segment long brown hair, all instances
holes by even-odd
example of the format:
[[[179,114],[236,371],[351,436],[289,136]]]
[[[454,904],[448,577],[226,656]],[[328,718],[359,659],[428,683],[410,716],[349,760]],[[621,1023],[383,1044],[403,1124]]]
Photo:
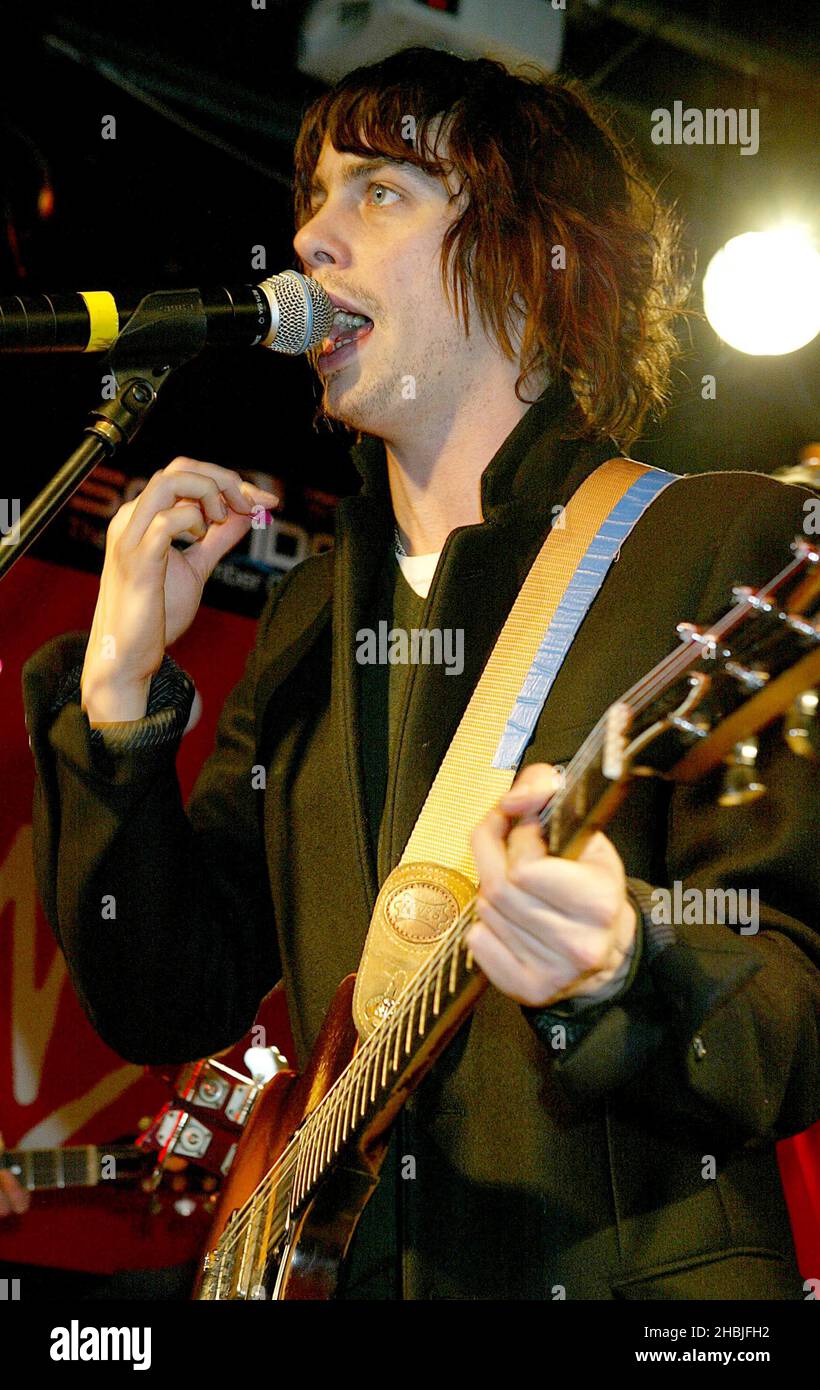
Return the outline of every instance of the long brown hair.
[[[444,292],[469,333],[468,293],[471,288],[483,327],[509,359],[516,359],[511,337],[517,314],[524,312],[516,393],[531,373],[567,378],[576,405],[568,437],[611,438],[623,449],[635,439],[647,414],[660,416],[667,400],[670,364],[679,351],[673,326],[690,288],[681,268],[679,225],[673,211],[662,203],[625,147],[576,81],[547,74],[531,64],[512,72],[492,59],[467,60],[439,50],[409,47],[376,64],[354,70],[307,108],[295,148],[295,219],[298,230],[311,216],[310,184],[326,136],[338,152],[406,160],[436,178],[456,178],[452,202],[466,188],[466,206],[448,227],[442,242],[441,275]]]

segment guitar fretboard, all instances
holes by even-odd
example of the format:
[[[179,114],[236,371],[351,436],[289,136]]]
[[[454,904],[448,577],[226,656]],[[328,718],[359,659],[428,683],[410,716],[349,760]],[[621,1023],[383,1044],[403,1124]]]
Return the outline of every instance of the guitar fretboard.
[[[139,1151],[129,1146],[113,1145],[103,1149],[93,1145],[37,1150],[3,1151],[0,1155],[0,1169],[11,1171],[23,1187],[30,1190],[85,1186],[95,1186],[103,1180],[115,1180],[123,1169],[130,1170],[141,1158]]]

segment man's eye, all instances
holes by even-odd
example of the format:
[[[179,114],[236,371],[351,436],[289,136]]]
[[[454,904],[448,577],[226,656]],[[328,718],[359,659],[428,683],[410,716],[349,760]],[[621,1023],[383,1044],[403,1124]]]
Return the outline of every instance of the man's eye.
[[[368,193],[374,190],[378,190],[382,193],[392,195],[400,199],[402,195],[397,192],[397,191],[379,183],[373,182],[368,185]],[[383,200],[381,200],[376,203],[377,206],[384,206],[385,204]]]

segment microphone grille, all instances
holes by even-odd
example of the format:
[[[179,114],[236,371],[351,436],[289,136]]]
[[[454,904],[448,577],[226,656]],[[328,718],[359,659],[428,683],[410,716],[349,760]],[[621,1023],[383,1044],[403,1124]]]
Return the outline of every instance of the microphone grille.
[[[273,319],[273,333],[271,341],[265,344],[273,350],[291,355],[298,355],[320,344],[330,331],[335,311],[333,304],[315,279],[305,276],[294,270],[288,270],[264,281],[261,286],[271,303]]]

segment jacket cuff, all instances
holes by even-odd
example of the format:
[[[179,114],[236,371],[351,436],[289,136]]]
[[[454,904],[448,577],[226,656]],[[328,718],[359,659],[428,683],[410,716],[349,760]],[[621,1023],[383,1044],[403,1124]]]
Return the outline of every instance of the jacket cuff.
[[[145,749],[155,750],[179,742],[189,719],[195,691],[191,678],[166,654],[159,669],[151,681],[147,709],[144,717],[135,721],[113,722],[97,728],[89,726],[90,744],[96,755],[124,753]],[[56,717],[67,704],[80,704],[82,663],[78,663],[68,672],[59,689],[51,711],[52,719]]]
[[[641,909],[644,949],[632,984],[610,1000],[571,1019],[556,1018],[554,1010],[524,1010],[536,1032],[554,1057],[554,1071],[568,1097],[575,1102],[597,1101],[627,1085],[644,1070],[661,1047],[672,1040],[683,1057],[699,1059],[706,1053],[699,1031],[714,1012],[743,987],[763,966],[721,926],[677,927],[652,921],[652,889],[641,881],[628,880],[629,895]]]
[[[606,1011],[629,995],[631,1003],[649,1001],[654,995],[650,966],[665,947],[675,941],[674,927],[656,925],[652,920],[652,888],[641,880],[626,879],[627,897],[636,911],[636,944],[629,971],[619,991],[598,1003],[591,1004],[582,998],[568,999],[548,1008],[523,1007],[523,1013],[538,1037],[553,1050],[559,1041],[562,1051],[575,1046],[593,1029]]]

